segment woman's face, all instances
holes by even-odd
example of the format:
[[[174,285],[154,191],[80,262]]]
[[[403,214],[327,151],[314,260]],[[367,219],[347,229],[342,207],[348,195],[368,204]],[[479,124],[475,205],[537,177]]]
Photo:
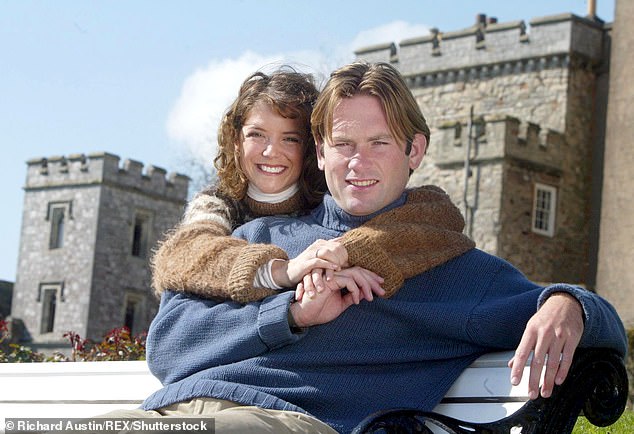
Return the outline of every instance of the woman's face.
[[[296,119],[283,118],[275,110],[265,103],[258,102],[251,109],[242,127],[241,138],[240,164],[250,184],[254,185],[264,193],[273,194],[281,192],[287,189],[297,182],[301,173],[304,154],[304,137],[302,133],[305,130]]]

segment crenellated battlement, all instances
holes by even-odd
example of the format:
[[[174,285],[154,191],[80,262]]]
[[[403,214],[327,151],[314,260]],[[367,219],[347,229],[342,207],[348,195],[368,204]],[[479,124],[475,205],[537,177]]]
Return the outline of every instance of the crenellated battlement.
[[[496,19],[480,15],[475,25],[459,31],[443,32],[433,28],[429,35],[400,41],[397,49],[396,43],[386,43],[360,49],[354,52],[358,59],[373,62],[381,61],[397,64],[400,71],[408,80],[411,87],[432,85],[461,80],[466,80],[547,68],[560,68],[568,66],[572,59],[593,65],[603,59],[603,24],[571,14],[561,14],[531,20],[528,29],[524,21],[498,23]]]
[[[446,122],[439,126],[434,135],[434,141],[436,145],[435,162],[438,166],[460,165],[464,164],[468,151],[471,162],[483,162],[510,158],[552,170],[561,170],[562,161],[564,157],[565,139],[561,133],[548,129],[542,129],[539,125],[528,122],[522,122],[518,119],[510,116],[484,116],[476,118],[471,122],[464,119]]]
[[[27,175],[25,189],[29,190],[55,187],[98,184],[106,184],[140,191],[147,194],[160,196],[175,200],[184,201],[187,196],[189,177],[176,173],[167,173],[165,169],[150,165],[143,171],[144,165],[138,161],[127,159],[120,165],[120,156],[104,152],[88,154],[73,154],[66,156],[56,156],[31,159],[27,161]]]

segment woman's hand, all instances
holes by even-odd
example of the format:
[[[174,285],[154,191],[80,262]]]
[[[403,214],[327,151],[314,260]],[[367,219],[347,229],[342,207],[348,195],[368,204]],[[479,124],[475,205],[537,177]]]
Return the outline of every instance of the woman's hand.
[[[332,271],[337,271],[346,266],[348,259],[348,254],[346,248],[339,242],[339,238],[330,240],[317,240],[295,258],[288,261],[277,260],[272,263],[271,272],[272,277],[275,283],[283,287],[293,287],[302,281],[305,275],[309,274],[314,269],[322,269]],[[319,291],[324,290],[320,285]]]
[[[324,290],[335,291],[346,289],[354,304],[358,304],[363,299],[373,301],[374,295],[383,296],[385,292],[381,286],[385,280],[373,272],[361,267],[356,266],[334,272],[330,270],[316,269],[307,274],[299,284],[296,289],[296,300],[300,300],[305,296],[311,298]]]

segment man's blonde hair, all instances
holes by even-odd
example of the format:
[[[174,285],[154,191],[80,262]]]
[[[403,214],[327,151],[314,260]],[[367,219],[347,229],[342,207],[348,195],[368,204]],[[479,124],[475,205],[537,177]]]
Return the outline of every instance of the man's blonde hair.
[[[331,140],[333,121],[333,114],[336,106],[343,98],[352,97],[356,95],[370,95],[378,98],[385,112],[390,131],[396,139],[406,143],[406,154],[409,155],[411,144],[415,134],[423,134],[429,145],[430,131],[426,121],[416,101],[401,75],[392,65],[385,63],[376,63],[356,62],[340,68],[332,73],[324,88],[319,95],[311,116],[311,129],[316,142],[321,145],[326,139]]]

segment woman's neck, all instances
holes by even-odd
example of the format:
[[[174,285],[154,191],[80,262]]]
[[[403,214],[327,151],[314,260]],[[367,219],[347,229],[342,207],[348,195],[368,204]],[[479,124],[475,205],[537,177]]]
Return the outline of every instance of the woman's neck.
[[[297,193],[299,187],[297,183],[294,184],[290,187],[282,192],[276,193],[271,194],[262,192],[259,188],[254,185],[250,183],[247,192],[247,196],[254,200],[258,202],[270,203],[273,204],[282,202],[287,200]]]

